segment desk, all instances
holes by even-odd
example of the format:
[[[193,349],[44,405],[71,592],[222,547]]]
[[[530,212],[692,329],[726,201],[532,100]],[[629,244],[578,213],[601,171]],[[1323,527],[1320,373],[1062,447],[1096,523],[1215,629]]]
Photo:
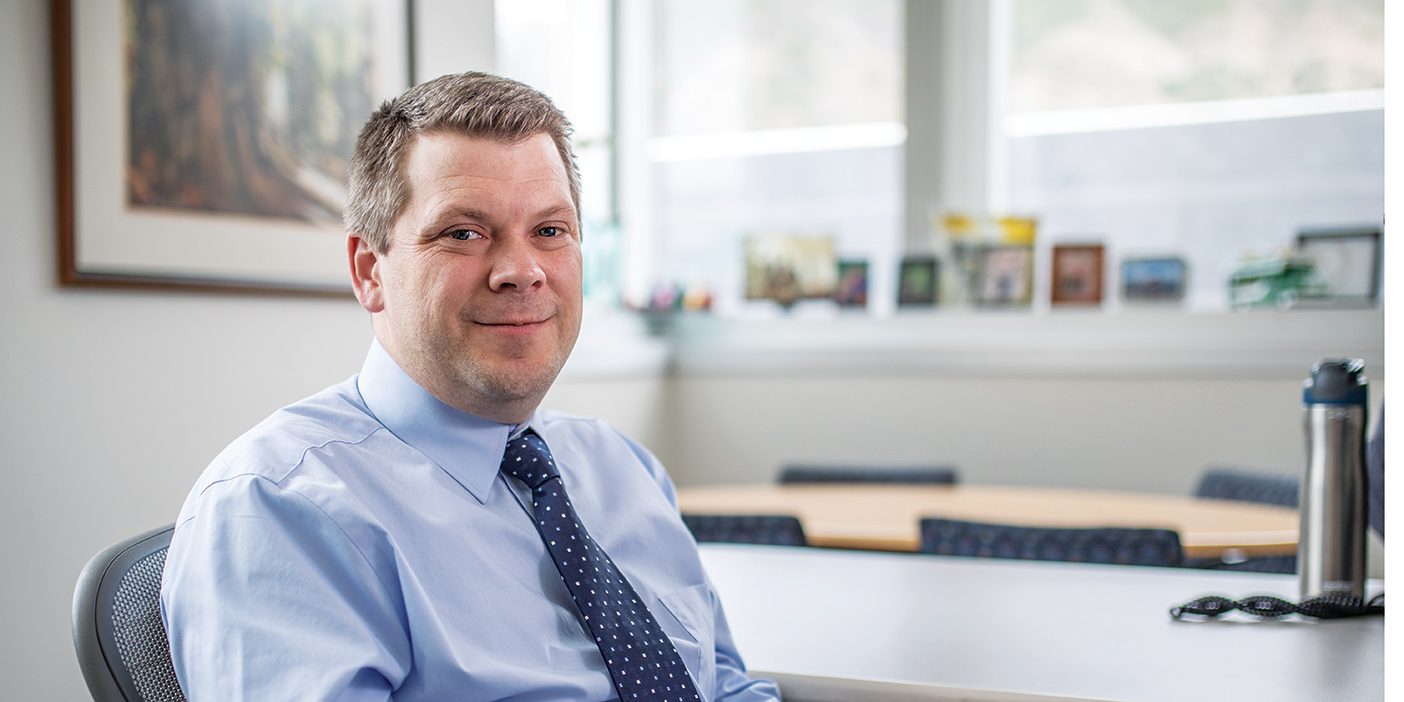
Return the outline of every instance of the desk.
[[[1140,702],[1236,702],[1266,700],[1277,702],[1350,702],[1383,699],[1384,659],[1383,616],[1320,622],[1296,619],[1260,623],[1235,612],[1227,621],[1172,622],[1167,609],[1211,591],[1236,597],[1265,593],[1297,599],[1295,576],[1182,569],[956,558],[936,556],[727,544],[702,544],[702,559],[724,606],[738,647],[753,672],[779,681],[790,702],[848,699],[1010,701],[1065,699]],[[1371,594],[1384,589],[1379,581],[1370,582]]]
[[[722,514],[788,514],[798,516],[812,545],[877,550],[916,551],[919,544],[919,518],[926,516],[1032,526],[1071,527],[1153,527],[1178,531],[1186,558],[1215,559],[1235,549],[1249,556],[1290,555],[1297,553],[1298,511],[1274,506],[1157,494],[1033,487],[828,484],[823,485],[762,485],[695,487],[678,490],[679,505],[684,512]]]

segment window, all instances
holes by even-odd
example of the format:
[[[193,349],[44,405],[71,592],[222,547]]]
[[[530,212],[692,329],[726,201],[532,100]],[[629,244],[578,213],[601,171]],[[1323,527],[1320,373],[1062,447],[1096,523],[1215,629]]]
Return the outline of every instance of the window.
[[[647,170],[631,229],[650,239],[651,251],[644,263],[651,281],[709,288],[720,311],[743,312],[744,241],[762,233],[831,236],[840,257],[893,260],[900,236],[903,126],[903,4],[898,0],[717,0],[708,2],[668,1],[624,5],[651,16],[640,23],[649,29],[624,38],[644,44],[640,53],[647,60],[620,63],[626,85],[645,85],[649,90],[640,107],[646,134],[642,160]]]
[[[1157,0],[1016,0],[1014,4],[1009,109],[1014,114],[1054,110],[1099,108],[1376,90],[1383,88],[1383,8],[1381,0],[1196,0],[1188,3]]]
[[[1106,310],[1119,308],[1119,263],[1126,258],[1177,256],[1188,263],[1186,310],[1213,311],[1227,308],[1227,280],[1244,255],[1270,255],[1292,244],[1301,229],[1379,225],[1383,207],[1383,0],[997,0],[981,4],[915,0],[505,0],[497,3],[499,70],[547,90],[575,120],[585,180],[587,285],[596,300],[643,302],[655,282],[707,287],[724,316],[771,306],[744,300],[746,241],[761,234],[830,236],[838,258],[869,260],[870,311],[881,317],[895,310],[898,262],[904,254],[926,254],[920,219],[947,206],[1034,217],[1038,222],[1033,305],[1048,306],[1050,248],[1059,243],[1105,243]],[[916,158],[930,158],[931,173],[912,178]]]
[[[1131,257],[1168,255],[1184,258],[1189,265],[1188,309],[1225,310],[1228,278],[1245,257],[1274,255],[1291,245],[1300,229],[1379,225],[1383,215],[1383,3],[1379,0],[1203,0],[1173,3],[1150,0],[1090,0],[1055,2],[1012,0],[1007,28],[1010,51],[1002,123],[1005,207],[1039,218],[1041,259],[1052,243],[1106,242],[1110,289],[1118,284],[1116,261]]]
[[[573,142],[582,178],[581,206],[585,268],[585,294],[591,304],[607,307],[617,304],[622,273],[615,178],[613,43],[614,39],[610,0],[499,0],[495,5],[497,73],[528,83],[549,95],[571,120],[575,130]]]

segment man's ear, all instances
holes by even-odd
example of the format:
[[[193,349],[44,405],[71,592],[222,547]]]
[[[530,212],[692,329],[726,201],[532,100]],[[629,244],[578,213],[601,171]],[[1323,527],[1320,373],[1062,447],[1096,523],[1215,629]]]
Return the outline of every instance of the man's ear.
[[[348,257],[354,294],[364,309],[372,313],[378,313],[384,309],[384,304],[379,263],[380,255],[376,253],[372,245],[362,236],[355,232],[349,232],[347,238]]]

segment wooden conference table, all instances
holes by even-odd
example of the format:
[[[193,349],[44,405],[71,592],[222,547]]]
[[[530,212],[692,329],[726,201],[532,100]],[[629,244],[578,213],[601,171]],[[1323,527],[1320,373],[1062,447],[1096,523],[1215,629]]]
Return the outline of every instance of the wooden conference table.
[[[1236,612],[1219,621],[1173,621],[1167,610],[1209,592],[1236,598],[1265,593],[1297,600],[1296,576],[1188,569],[979,559],[806,548],[702,543],[701,557],[726,613],[735,642],[752,672],[778,681],[788,702],[959,700],[965,702],[1027,702],[1051,700],[1117,700],[1125,702],[1246,702],[1351,702],[1384,699],[1384,618],[1380,616],[1324,621],[1296,618],[1263,622]],[[1372,596],[1384,587],[1374,580],[1367,587]]]
[[[1298,513],[1292,509],[1246,503],[1157,494],[1039,487],[826,484],[818,485],[760,485],[693,487],[678,490],[681,511],[702,514],[785,514],[799,517],[811,546],[914,552],[919,546],[919,519],[925,516],[1030,526],[1067,527],[1151,527],[1177,530],[1186,558],[1213,559],[1235,551],[1242,556],[1290,555],[1297,553]]]

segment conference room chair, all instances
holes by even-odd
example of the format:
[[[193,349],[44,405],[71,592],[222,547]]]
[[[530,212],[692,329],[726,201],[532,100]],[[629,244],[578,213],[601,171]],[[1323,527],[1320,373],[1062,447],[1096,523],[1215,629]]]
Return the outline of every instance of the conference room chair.
[[[787,515],[731,515],[682,513],[682,519],[698,542],[714,542],[759,544],[793,546],[805,546],[807,542],[801,523],[796,517]]]
[[[1241,501],[1295,508],[1299,506],[1300,481],[1293,477],[1257,471],[1226,467],[1208,467],[1202,475],[1194,493],[1196,497],[1214,499]]]
[[[186,702],[175,675],[165,629],[160,615],[159,596],[162,573],[173,527],[168,525],[124,540],[102,551],[91,559],[80,574],[74,595],[72,633],[81,671],[95,702]]]
[[[1259,471],[1228,467],[1211,467],[1204,471],[1195,490],[1195,496],[1200,498],[1238,501],[1292,508],[1297,508],[1299,503],[1300,482],[1297,478]],[[1297,560],[1295,555],[1253,557],[1229,561],[1196,562],[1190,565],[1226,570],[1291,574],[1297,572]]]
[[[953,485],[958,482],[958,471],[952,466],[866,466],[844,465],[791,464],[782,467],[778,475],[778,482],[783,485],[822,483],[863,483]]]
[[[937,555],[1152,566],[1179,566],[1184,563],[1179,535],[1172,530],[1143,528],[1061,528],[1029,527],[924,517],[920,522],[920,552]]]

